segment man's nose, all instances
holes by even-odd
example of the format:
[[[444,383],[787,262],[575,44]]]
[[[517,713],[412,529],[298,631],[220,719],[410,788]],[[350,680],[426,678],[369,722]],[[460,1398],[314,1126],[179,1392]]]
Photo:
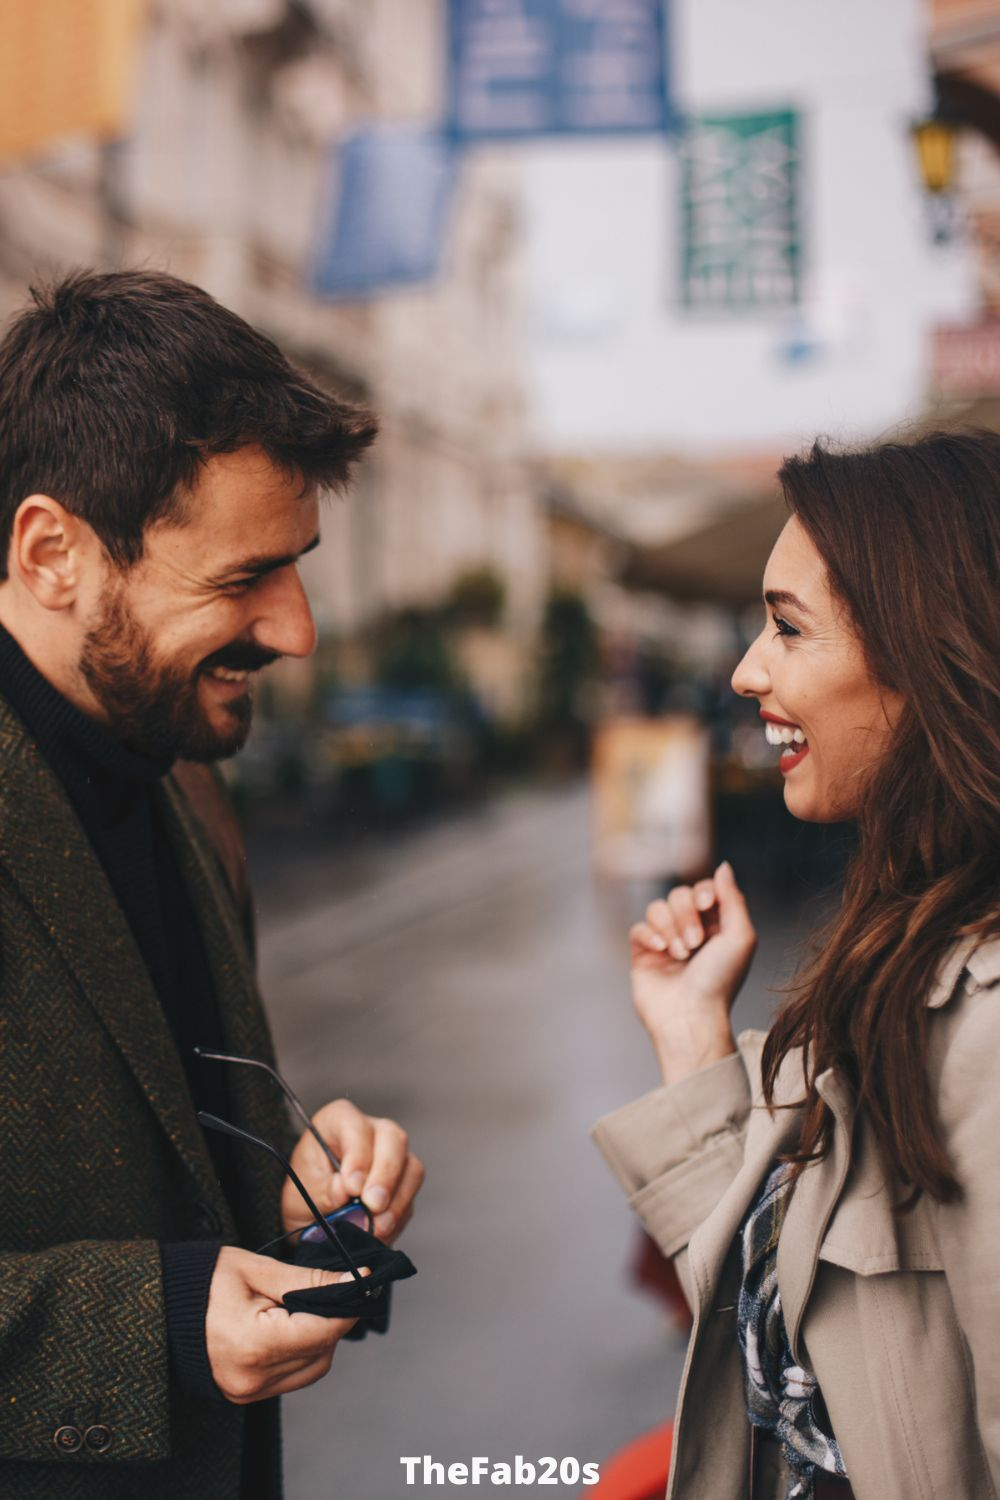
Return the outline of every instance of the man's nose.
[[[770,688],[769,679],[760,648],[762,639],[758,637],[748,648],[732,675],[731,686],[734,692],[742,696],[764,697]]]
[[[306,657],[312,653],[317,643],[317,631],[306,593],[296,570],[290,567],[272,575],[260,601],[262,606],[254,625],[253,636],[256,643],[283,656]]]

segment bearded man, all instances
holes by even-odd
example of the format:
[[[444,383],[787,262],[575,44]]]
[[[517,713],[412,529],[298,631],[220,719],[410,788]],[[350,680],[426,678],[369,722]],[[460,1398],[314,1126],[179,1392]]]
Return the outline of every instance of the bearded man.
[[[0,904],[0,1497],[153,1500],[276,1500],[281,1491],[277,1396],[320,1379],[351,1322],[284,1310],[285,1292],[338,1279],[253,1250],[309,1219],[271,1157],[200,1128],[197,1110],[213,1113],[286,1151],[323,1213],[360,1193],[386,1239],[408,1219],[423,1170],[399,1127],[335,1100],[313,1119],[342,1166],[336,1175],[310,1133],[296,1141],[275,1084],[262,1068],[228,1068],[195,1055],[195,1047],[274,1062],[236,906],[211,842],[171,771],[177,761],[209,763],[239,750],[251,726],[253,674],[282,656],[307,656],[316,632],[295,564],[319,542],[320,493],[341,487],[376,431],[372,415],[340,403],[291,366],[273,344],[199,289],[164,274],[78,274],[32,296],[0,347]]]

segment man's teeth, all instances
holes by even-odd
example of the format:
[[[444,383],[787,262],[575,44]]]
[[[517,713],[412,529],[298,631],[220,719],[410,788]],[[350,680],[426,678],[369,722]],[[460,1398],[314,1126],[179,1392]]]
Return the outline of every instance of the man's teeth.
[[[248,671],[234,671],[220,667],[216,667],[209,670],[208,674],[220,680],[230,682],[241,682],[246,680],[250,675]]]
[[[765,720],[765,735],[768,743],[774,745],[789,745],[793,744],[802,745],[807,741],[802,729],[782,726]]]

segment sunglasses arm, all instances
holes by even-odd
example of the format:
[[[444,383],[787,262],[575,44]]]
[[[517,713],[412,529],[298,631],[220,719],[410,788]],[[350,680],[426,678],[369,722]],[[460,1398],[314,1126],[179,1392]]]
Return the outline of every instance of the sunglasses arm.
[[[317,1206],[291,1165],[274,1146],[227,1122],[207,1112],[197,1111],[197,1118],[203,1126],[240,1140],[254,1144],[269,1153],[281,1163],[312,1215],[316,1224],[320,1227],[335,1250],[343,1257],[355,1279],[363,1286],[365,1280],[336,1230],[326,1219]]]

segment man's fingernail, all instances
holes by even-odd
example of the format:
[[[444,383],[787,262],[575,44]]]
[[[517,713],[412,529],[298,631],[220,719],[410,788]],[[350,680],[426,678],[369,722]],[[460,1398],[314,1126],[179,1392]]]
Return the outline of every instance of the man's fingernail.
[[[708,890],[701,890],[696,897],[696,904],[699,909],[706,910],[714,903],[714,896],[712,892]]]
[[[684,938],[688,946],[692,948],[696,947],[700,944],[702,935],[700,929],[692,926],[685,930]]]
[[[684,944],[680,939],[673,939],[670,944],[670,951],[674,958],[681,960],[686,959],[689,955],[688,950]]]
[[[395,1227],[396,1221],[395,1216],[391,1213],[387,1212],[380,1215],[376,1218],[374,1226],[376,1233],[380,1235],[384,1235],[390,1233]]]
[[[353,1281],[354,1279],[353,1273],[347,1272],[340,1275],[338,1279],[341,1284]]]
[[[365,1191],[363,1195],[363,1200],[368,1208],[374,1213],[378,1214],[381,1210],[385,1208],[389,1200],[389,1194],[383,1186],[375,1185]]]
[[[348,1182],[348,1186],[351,1192],[355,1195],[359,1194],[364,1187],[365,1179],[365,1174],[361,1171],[356,1171],[351,1176]]]

